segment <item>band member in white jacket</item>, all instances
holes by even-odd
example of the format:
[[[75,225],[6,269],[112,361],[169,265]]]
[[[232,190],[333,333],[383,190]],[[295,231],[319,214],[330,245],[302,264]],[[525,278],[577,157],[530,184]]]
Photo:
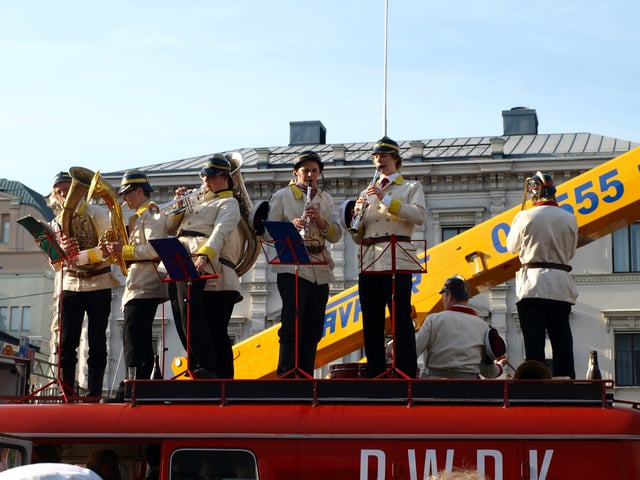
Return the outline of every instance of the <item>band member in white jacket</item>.
[[[298,346],[298,368],[313,377],[317,345],[322,336],[326,306],[329,294],[329,283],[334,280],[333,270],[334,264],[330,254],[326,247],[326,242],[335,243],[341,239],[342,232],[333,209],[333,200],[330,194],[318,188],[318,182],[323,169],[323,163],[319,155],[312,151],[304,151],[295,158],[293,167],[294,179],[285,187],[275,192],[269,201],[268,221],[291,221],[298,230],[304,233],[308,253],[314,261],[319,262],[326,259],[326,265],[299,265],[297,292],[298,296],[299,327]],[[282,377],[295,369],[296,287],[295,265],[273,265],[272,269],[277,275],[277,283],[282,302],[281,326],[278,332],[280,347],[277,374]],[[311,200],[307,206],[307,195]]]
[[[162,282],[156,270],[159,261],[158,256],[149,240],[167,237],[167,217],[159,213],[157,205],[149,199],[153,189],[144,173],[138,170],[131,170],[124,173],[119,191],[119,195],[134,212],[128,220],[128,244],[124,245],[120,242],[110,242],[106,244],[108,252],[122,256],[128,267],[122,303],[124,315],[123,342],[124,358],[126,367],[136,367],[135,379],[150,379],[154,358],[152,331],[153,323],[158,306],[168,299],[166,283]]]
[[[556,189],[551,175],[539,172],[534,177],[527,179],[527,189],[532,195],[532,208],[520,211],[514,217],[507,239],[508,252],[519,254],[521,268],[516,274],[516,290],[518,315],[524,339],[526,359],[545,363],[545,338],[548,333],[553,355],[553,376],[565,376],[575,378],[572,334],[569,319],[571,307],[575,302],[578,294],[569,263],[576,253],[578,239],[578,228],[575,216],[558,206],[555,196]]]
[[[412,273],[394,273],[400,271],[416,271],[420,265],[416,257],[415,247],[410,243],[416,226],[424,224],[426,216],[425,196],[421,182],[405,180],[400,173],[402,160],[397,142],[385,136],[374,145],[372,160],[375,167],[381,174],[378,183],[369,186],[356,202],[354,215],[359,215],[360,210],[367,205],[358,229],[351,232],[353,240],[362,247],[361,270],[359,277],[359,295],[363,318],[364,347],[367,358],[367,376],[373,379],[386,371],[385,327],[385,307],[392,311],[393,275],[395,275],[395,293],[396,367],[407,376],[413,378],[417,373],[417,365],[414,326],[411,316]],[[392,235],[396,235],[395,259],[390,244]]]
[[[508,357],[504,356],[496,361],[490,360],[486,352],[485,339],[490,326],[482,319],[476,313],[467,303],[470,296],[468,284],[464,278],[457,275],[447,279],[440,293],[446,310],[427,315],[416,336],[417,355],[426,354],[425,367],[421,377],[430,378],[476,379],[481,376],[485,378],[495,378],[502,374]]]
[[[206,187],[204,197],[192,210],[178,215],[169,233],[176,229],[177,237],[191,254],[196,256],[194,263],[197,269],[204,273],[216,273],[217,278],[192,282],[191,286],[189,338],[187,340],[187,282],[176,282],[172,306],[177,327],[184,345],[190,352],[191,370],[195,378],[233,378],[234,373],[232,343],[227,330],[235,303],[242,300],[240,283],[235,268],[242,255],[243,244],[239,227],[242,218],[238,200],[234,197],[230,163],[222,154],[216,154],[206,161],[199,174]],[[185,192],[181,187],[177,194]]]

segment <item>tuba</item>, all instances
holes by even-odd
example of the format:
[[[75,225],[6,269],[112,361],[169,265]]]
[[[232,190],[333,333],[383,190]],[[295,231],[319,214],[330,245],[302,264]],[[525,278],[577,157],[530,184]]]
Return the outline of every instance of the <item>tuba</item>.
[[[74,239],[80,251],[91,249],[97,246],[99,241],[99,236],[95,222],[91,216],[85,212],[76,211],[77,206],[85,195],[89,187],[88,182],[73,174],[78,172],[74,166],[70,171],[72,182],[63,205],[62,210],[60,224],[62,231],[68,236]],[[98,265],[94,263],[86,265],[76,265],[77,270],[90,271],[95,270]]]
[[[118,197],[112,186],[99,175],[99,171],[95,173],[88,169],[81,167],[73,167],[69,169],[69,173],[72,178],[72,183],[63,207],[62,222],[63,231],[76,239],[80,250],[96,247],[99,241],[96,225],[88,214],[80,214],[74,210],[86,192],[88,201],[94,196],[102,197],[109,209],[111,225],[106,232],[102,232],[102,237],[108,241],[121,241],[123,245],[128,243],[128,238]],[[82,216],[90,220],[95,236],[88,241],[84,240],[84,228],[77,229],[77,218]],[[118,264],[125,277],[127,273],[127,266],[121,256],[116,256],[112,254],[106,259],[109,263]]]
[[[238,227],[240,232],[243,243],[243,251],[240,259],[235,268],[237,275],[241,276],[249,270],[255,263],[260,253],[260,244],[255,231],[251,226],[250,219],[252,212],[252,203],[249,197],[240,171],[242,164],[242,155],[238,152],[232,152],[224,155],[230,164],[231,168],[230,175],[233,181],[233,193],[239,204],[242,219]]]

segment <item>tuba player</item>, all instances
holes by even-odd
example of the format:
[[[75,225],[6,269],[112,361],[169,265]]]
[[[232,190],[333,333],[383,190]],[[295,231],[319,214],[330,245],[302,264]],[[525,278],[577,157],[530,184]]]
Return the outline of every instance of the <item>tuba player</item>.
[[[157,207],[150,199],[152,188],[145,173],[138,170],[129,170],[123,176],[118,194],[130,209],[134,211],[128,222],[128,234],[129,244],[124,246],[122,242],[105,242],[107,251],[121,257],[129,265],[122,302],[122,309],[124,314],[123,346],[125,363],[127,368],[135,367],[135,378],[149,380],[153,366],[154,355],[152,337],[152,327],[158,305],[168,299],[167,287],[157,274],[157,254],[148,240],[167,237],[167,216],[157,214]]]
[[[66,395],[70,395],[75,387],[76,379],[77,349],[79,345],[85,312],[88,318],[87,335],[89,347],[87,396],[102,397],[103,380],[107,359],[106,331],[111,310],[112,289],[120,284],[111,270],[110,264],[103,260],[101,252],[92,256],[84,266],[72,261],[63,271],[62,292],[59,304],[61,328],[59,353],[60,357],[61,377]],[[98,232],[105,232],[110,226],[110,220],[107,212],[102,208],[80,200],[74,207],[72,224],[74,228],[73,232],[61,232],[61,245],[69,255],[79,248],[98,253]],[[53,193],[58,204],[71,209],[66,203],[72,184],[72,177],[66,172],[61,172],[54,178]],[[63,208],[54,221],[54,227],[61,231]]]

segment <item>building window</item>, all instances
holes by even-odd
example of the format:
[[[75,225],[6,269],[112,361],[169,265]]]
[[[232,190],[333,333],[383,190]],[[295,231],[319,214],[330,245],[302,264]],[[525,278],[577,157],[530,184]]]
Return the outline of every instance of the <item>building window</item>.
[[[612,233],[613,249],[613,272],[640,272],[640,223],[635,223],[622,228]]]
[[[640,386],[640,310],[634,309],[622,310],[613,309],[601,312],[606,323],[608,332],[613,333],[613,368],[615,372],[614,378],[616,386]]]
[[[11,223],[9,214],[2,214],[0,217],[0,243],[8,244],[10,236],[10,229]]]
[[[29,306],[24,306],[26,307],[22,307],[22,324],[21,326],[22,330],[27,332],[30,331],[31,315],[31,307]]]
[[[615,380],[617,386],[640,386],[640,332],[637,333],[615,333]]]
[[[481,223],[483,220],[484,207],[479,208],[449,209],[431,209],[430,211],[433,221],[434,238],[435,244],[448,240],[458,234]]]
[[[9,331],[8,330],[8,316],[9,308],[5,306],[1,306],[0,309],[0,331],[5,332]]]
[[[20,307],[15,306],[11,306],[13,307],[10,307],[10,330],[13,331],[19,331],[20,329],[21,322],[20,313]]]
[[[448,240],[468,229],[474,225],[468,225],[466,226],[450,226],[442,227],[442,240],[443,242]]]

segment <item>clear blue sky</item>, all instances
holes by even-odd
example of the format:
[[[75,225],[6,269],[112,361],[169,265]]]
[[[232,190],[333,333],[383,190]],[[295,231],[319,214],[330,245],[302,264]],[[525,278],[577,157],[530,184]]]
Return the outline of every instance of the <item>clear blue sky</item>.
[[[383,84],[384,0],[150,0],[93,2],[89,1],[0,0],[0,147],[0,177],[20,181],[43,194],[49,193],[51,180],[57,171],[76,165],[107,172],[244,147],[271,147],[289,143],[289,121],[321,120],[327,129],[327,143],[375,141],[383,132]],[[537,109],[540,133],[587,132],[640,141],[640,63],[638,59],[640,2],[608,0],[466,1],[389,0],[387,133],[400,140],[501,135],[501,111],[518,105]]]

